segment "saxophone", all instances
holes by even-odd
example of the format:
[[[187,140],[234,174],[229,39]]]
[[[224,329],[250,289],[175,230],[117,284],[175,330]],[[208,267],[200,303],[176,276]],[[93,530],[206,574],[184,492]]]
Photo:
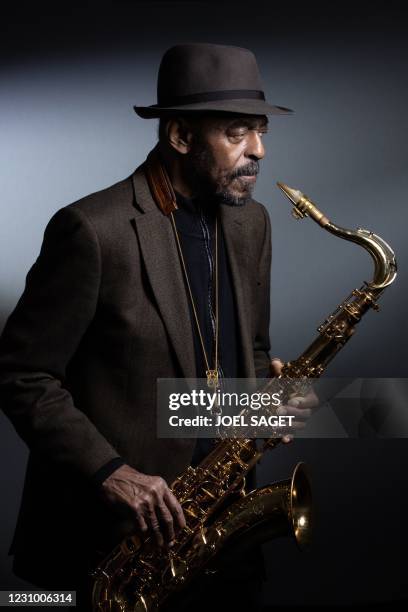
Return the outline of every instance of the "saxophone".
[[[221,438],[207,457],[195,468],[190,466],[172,483],[171,488],[181,505],[186,519],[186,527],[177,534],[175,546],[169,551],[159,551],[150,537],[143,541],[135,534],[128,536],[103,560],[92,574],[93,584],[92,595],[93,609],[98,612],[149,612],[157,609],[201,572],[215,572],[218,560],[235,546],[248,547],[278,536],[291,536],[302,551],[310,541],[312,520],[310,483],[305,465],[298,463],[290,479],[277,482],[249,492],[245,492],[245,476],[268,449],[276,448],[281,438],[273,436],[258,446],[255,439]],[[292,392],[301,393],[306,380],[320,377],[329,363],[351,337],[358,322],[369,309],[378,309],[377,300],[386,287],[395,280],[397,267],[393,251],[387,243],[378,236],[364,229],[350,230],[335,226],[304,194],[279,182],[279,187],[294,205],[293,214],[298,219],[309,216],[323,228],[341,238],[357,243],[369,252],[374,261],[374,275],[373,280],[354,290],[320,326],[315,340],[296,360],[285,363],[280,378],[287,398]]]

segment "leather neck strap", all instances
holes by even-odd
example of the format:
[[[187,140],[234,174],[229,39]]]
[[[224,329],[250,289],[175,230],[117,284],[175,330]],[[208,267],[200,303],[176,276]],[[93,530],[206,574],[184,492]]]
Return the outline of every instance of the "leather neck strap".
[[[155,147],[149,154],[145,163],[145,172],[146,176],[152,196],[157,205],[163,213],[163,214],[168,215],[178,208],[176,201],[176,196],[167,172],[161,160],[157,147]]]

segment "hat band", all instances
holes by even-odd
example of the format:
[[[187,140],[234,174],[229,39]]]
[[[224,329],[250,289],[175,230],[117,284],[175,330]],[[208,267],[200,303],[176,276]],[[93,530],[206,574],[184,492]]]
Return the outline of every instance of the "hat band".
[[[161,97],[157,106],[174,106],[211,101],[216,101],[236,99],[256,99],[265,101],[265,96],[263,91],[259,90],[250,90],[243,89],[239,90],[223,90],[194,94],[164,98]]]

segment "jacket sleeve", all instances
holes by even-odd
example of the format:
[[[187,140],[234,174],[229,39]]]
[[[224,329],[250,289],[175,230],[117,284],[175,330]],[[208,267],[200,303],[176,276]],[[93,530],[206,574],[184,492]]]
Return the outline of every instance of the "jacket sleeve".
[[[270,300],[271,250],[271,226],[268,212],[264,206],[261,207],[264,215],[264,232],[261,252],[258,266],[257,291],[256,329],[253,348],[256,376],[259,378],[270,377],[271,373],[270,366],[270,336],[269,332],[270,318]]]
[[[11,421],[18,433],[32,451],[40,454],[46,459],[81,473],[86,478],[90,478],[103,466],[119,455],[84,413],[75,407],[73,397],[64,386],[65,371],[95,313],[101,278],[101,257],[97,235],[86,215],[76,207],[68,206],[57,211],[47,225],[39,256],[27,274],[25,288],[0,337],[0,406]]]

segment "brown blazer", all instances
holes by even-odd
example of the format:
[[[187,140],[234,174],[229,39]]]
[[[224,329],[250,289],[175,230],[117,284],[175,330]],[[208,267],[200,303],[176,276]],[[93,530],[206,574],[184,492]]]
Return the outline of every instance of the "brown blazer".
[[[40,254],[28,274],[25,289],[0,338],[0,399],[2,408],[30,449],[24,493],[12,549],[15,554],[15,572],[39,585],[65,586],[69,570],[82,572],[102,535],[122,534],[117,517],[102,504],[91,484],[91,476],[112,458],[122,456],[129,465],[149,474],[160,474],[170,483],[190,462],[195,440],[156,439],[156,378],[196,377],[193,338],[188,304],[171,223],[152,199],[142,164],[130,177],[58,210],[47,225]],[[269,325],[271,242],[269,216],[264,206],[253,200],[244,207],[221,206],[221,222],[231,269],[239,328],[239,365],[241,377],[252,377],[269,365]]]

